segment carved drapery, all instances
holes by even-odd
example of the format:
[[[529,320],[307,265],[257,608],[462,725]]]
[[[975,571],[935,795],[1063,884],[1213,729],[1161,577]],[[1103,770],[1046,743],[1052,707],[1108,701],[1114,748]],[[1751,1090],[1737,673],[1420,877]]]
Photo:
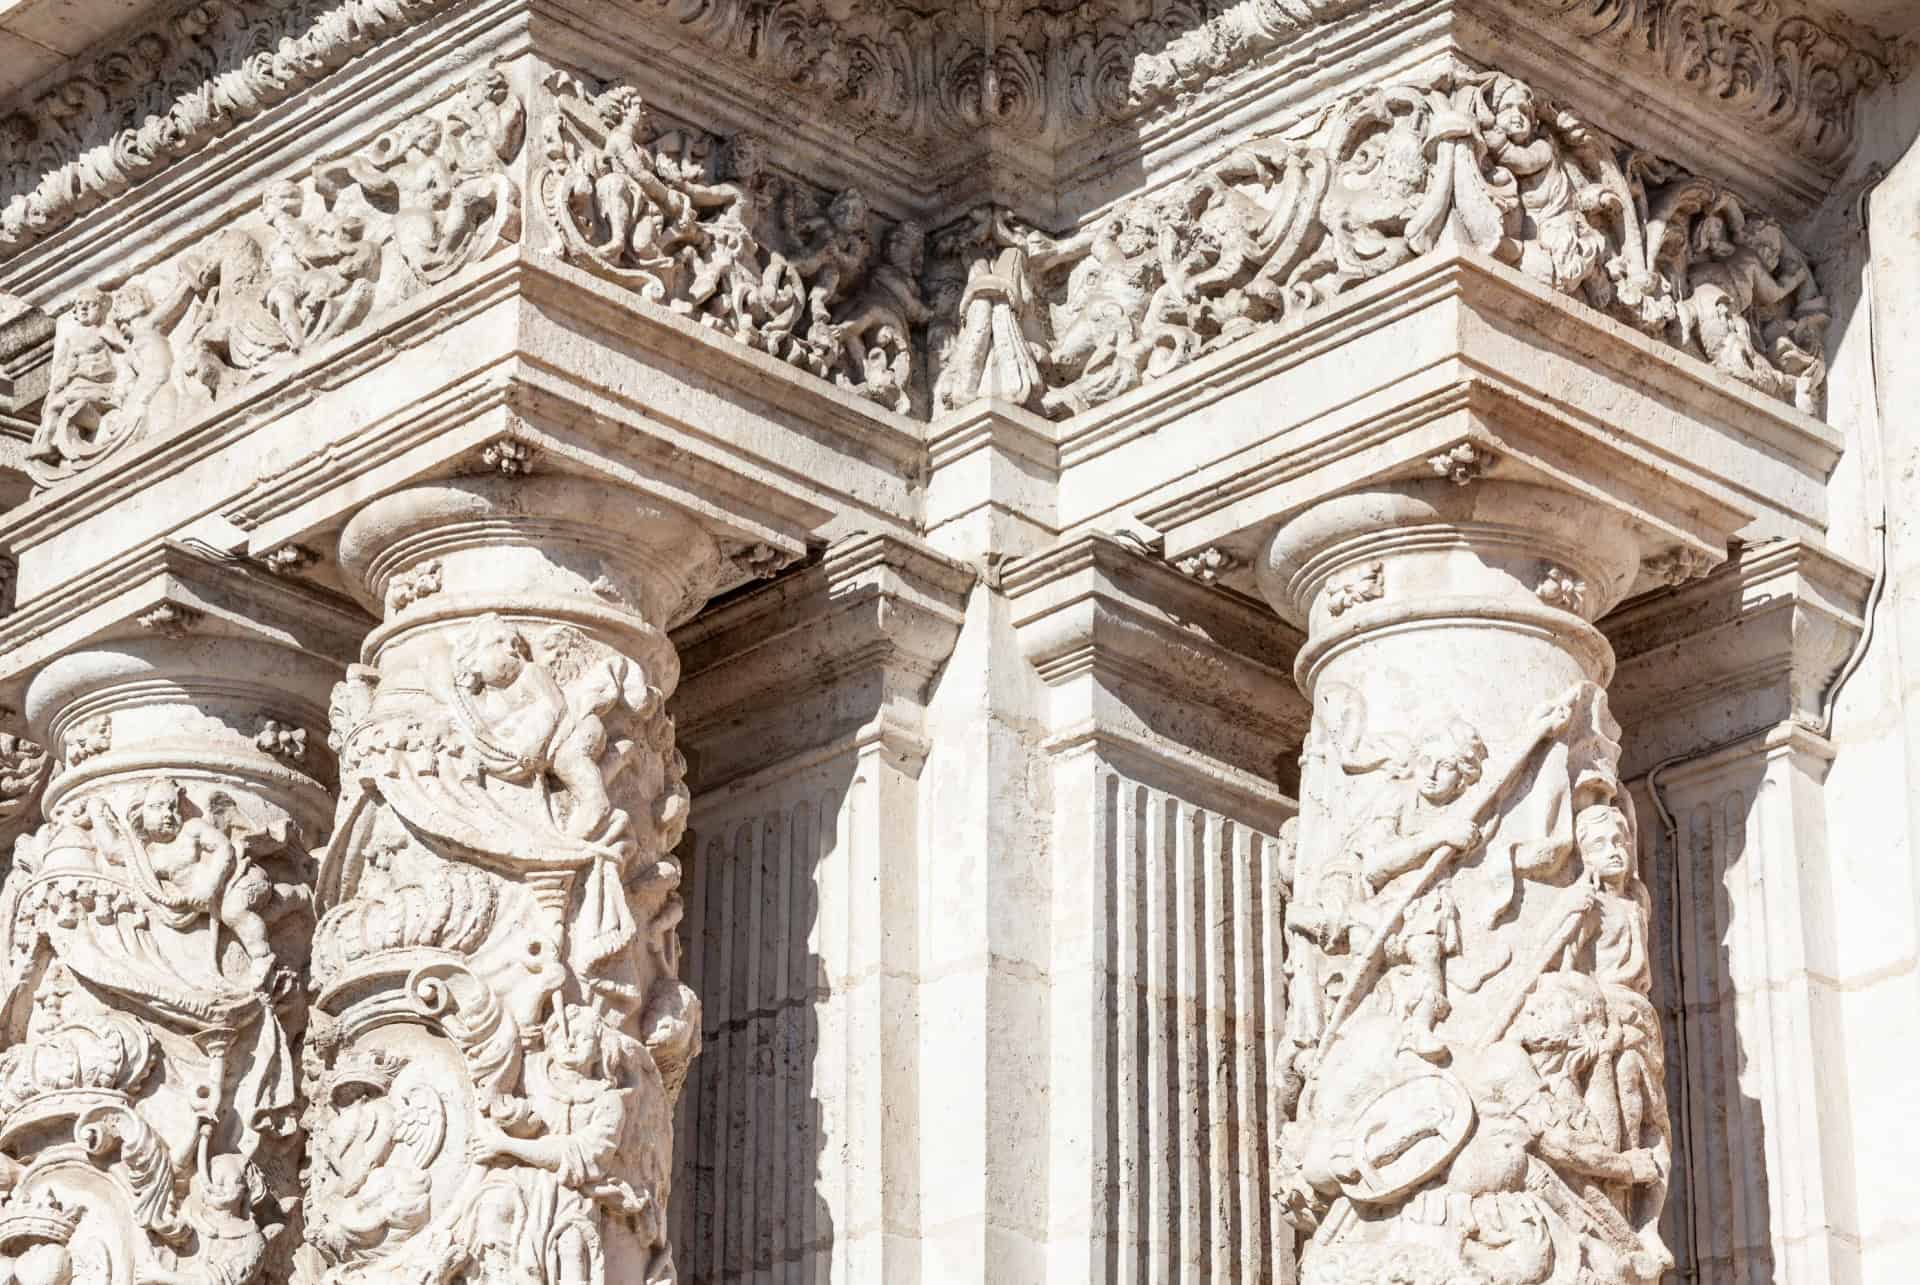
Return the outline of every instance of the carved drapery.
[[[721,561],[714,540],[681,513],[608,486],[572,479],[509,476],[419,486],[370,503],[345,528],[341,560],[386,616],[335,695],[331,719],[343,769],[336,827],[320,866],[313,975],[317,1007],[306,1058],[311,1140],[302,1280],[335,1285],[413,1281],[593,1285],[674,1280],[665,1227],[673,1106],[699,1039],[698,1001],[678,979],[679,864],[670,854],[685,823],[687,797],[665,705],[679,668],[665,631],[704,601]]]
[[[1275,1068],[1289,1209],[1299,1235],[1302,1285],[1355,1285],[1387,1278],[1429,1285],[1559,1285],[1576,1281],[1650,1285],[1672,1261],[1656,1230],[1671,1161],[1661,1038],[1649,993],[1647,892],[1636,870],[1635,811],[1618,775],[1619,729],[1606,708],[1612,652],[1590,622],[1626,593],[1640,560],[1627,522],[1596,503],[1524,483],[1468,479],[1411,483],[1327,500],[1281,526],[1260,573],[1273,604],[1310,630],[1296,671],[1316,710],[1306,751],[1287,926],[1288,1029]]]
[[[306,1018],[304,978],[312,909],[307,841],[325,832],[330,807],[323,699],[335,673],[323,661],[256,642],[188,636],[95,644],[46,666],[28,689],[27,718],[57,760],[43,800],[44,824],[18,841],[0,899],[0,1216],[0,1257],[20,1279],[117,1285],[243,1285],[283,1278],[299,1232],[300,1129],[294,1050]]]

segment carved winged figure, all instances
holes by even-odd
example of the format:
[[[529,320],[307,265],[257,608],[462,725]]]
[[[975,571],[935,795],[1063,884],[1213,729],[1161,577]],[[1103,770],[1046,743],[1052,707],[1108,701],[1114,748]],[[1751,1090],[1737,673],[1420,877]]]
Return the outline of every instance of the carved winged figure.
[[[165,923],[184,929],[202,917],[215,917],[241,943],[253,965],[252,985],[262,982],[273,967],[274,955],[264,912],[273,901],[274,887],[263,868],[246,857],[246,842],[265,833],[246,819],[230,796],[217,792],[208,798],[208,815],[188,817],[183,813],[184,788],[174,779],[160,776],[149,783],[136,814],[124,828],[103,799],[92,799],[90,813],[96,835],[118,840],[107,859],[122,861]]]

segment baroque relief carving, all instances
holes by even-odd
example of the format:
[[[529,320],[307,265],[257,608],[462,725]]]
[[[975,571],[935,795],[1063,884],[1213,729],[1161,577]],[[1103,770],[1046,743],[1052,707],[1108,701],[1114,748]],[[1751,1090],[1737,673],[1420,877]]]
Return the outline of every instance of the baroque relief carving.
[[[1469,244],[1546,284],[1701,358],[1739,381],[1812,411],[1825,375],[1824,333],[1831,313],[1806,260],[1773,221],[1750,211],[1734,195],[1603,135],[1508,75],[1456,69],[1424,81],[1368,90],[1332,112],[1307,139],[1256,139],[1167,189],[1130,199],[1079,235],[1054,239],[988,211],[936,234],[930,280],[937,318],[928,337],[934,410],[947,410],[983,393],[1017,399],[1052,416],[1070,415],[1111,399],[1262,327],[1295,321],[1304,311],[1452,240]]]
[[[380,310],[402,302],[518,235],[520,198],[504,167],[521,149],[523,109],[501,71],[486,68],[471,76],[447,105],[393,126],[356,153],[319,163],[308,182],[281,180],[268,187],[255,214],[172,263],[108,292],[92,288],[78,292],[56,324],[49,389],[28,455],[29,472],[44,487],[84,471],[141,437],[161,433],[298,355],[349,331]]]
[[[312,84],[356,54],[441,6],[440,0],[302,0],[291,6],[260,0],[206,0],[144,31],[0,122],[0,251],[22,248],[171,163],[206,146],[224,132]]]
[[[1314,1248],[1303,1260],[1303,1283],[1349,1285],[1399,1271],[1418,1282],[1654,1281],[1671,1262],[1656,1230],[1671,1157],[1656,1014],[1648,1000],[1647,895],[1634,869],[1631,805],[1617,779],[1617,733],[1600,690],[1588,683],[1540,709],[1512,742],[1491,749],[1471,725],[1445,720],[1400,743],[1338,720],[1322,720],[1327,752],[1373,794],[1303,895],[1288,906],[1289,1047],[1281,1075],[1292,1088],[1290,1210]],[[1440,1025],[1466,993],[1475,996],[1476,1029],[1442,1039]]]
[[[1855,26],[1828,19],[1825,26],[1783,0],[1681,0],[1677,3],[1629,0],[1522,0],[1521,7],[1546,13],[1567,23],[1577,35],[1612,46],[1675,84],[1712,101],[1716,109],[1738,112],[1751,129],[1783,137],[1796,149],[1818,162],[1837,163],[1851,151],[1856,135],[1856,105],[1861,94],[1905,73],[1912,50],[1892,45]]]
[[[41,673],[28,699],[57,724],[76,699],[97,700],[118,681],[121,732],[78,755],[72,733],[39,829],[18,839],[0,895],[0,1183],[0,1258],[19,1280],[106,1285],[245,1285],[281,1279],[299,1231],[296,1045],[305,1019],[304,971],[312,921],[309,864],[296,807],[319,796],[318,783],[259,754],[234,724],[256,693],[249,683],[201,683],[182,664],[185,644],[151,640],[65,658]],[[256,651],[226,657],[236,666],[260,659]]]
[[[763,145],[744,137],[726,144],[694,130],[657,125],[636,90],[620,85],[595,93],[566,73],[553,73],[546,82],[554,106],[544,129],[538,199],[565,256],[713,329],[900,412],[914,408],[916,332],[928,315],[920,294],[925,231],[910,221],[885,220],[852,188],[833,193],[771,168]]]
[[[1044,3],[1001,4],[990,13],[883,3],[846,10],[808,0],[762,6],[743,0],[657,0],[648,13],[662,27],[778,84],[913,135],[948,137],[995,125],[1033,135],[1071,135],[1166,108],[1203,85],[1250,66],[1301,33],[1355,12],[1359,0],[1155,0],[1143,5],[1096,4],[1067,15]],[[303,0],[288,10],[259,0],[208,0],[138,33],[0,123],[0,251],[22,248],[308,86],[379,41],[445,7],[442,0]],[[1545,11],[1585,38],[1618,47],[1650,69],[1785,139],[1817,161],[1834,162],[1851,149],[1858,98],[1903,69],[1899,49],[1855,27],[1814,21],[1777,0],[1601,0],[1519,0],[1529,12]]]
[[[1389,1278],[1413,1285],[1653,1285],[1673,1263],[1657,1229],[1672,1161],[1660,1029],[1650,996],[1649,897],[1637,871],[1633,805],[1619,774],[1620,731],[1593,676],[1611,667],[1588,623],[1630,584],[1637,551],[1623,524],[1593,510],[1556,514],[1541,492],[1490,479],[1468,496],[1434,478],[1333,501],[1273,545],[1263,587],[1317,622],[1332,621],[1350,571],[1384,560],[1424,572],[1367,620],[1315,625],[1301,662],[1315,699],[1315,722],[1303,754],[1302,809],[1286,916],[1287,1029],[1275,1066],[1285,1207],[1299,1235],[1301,1285],[1357,1285]],[[1314,573],[1311,560],[1361,538],[1373,546],[1364,556]],[[1437,528],[1459,541],[1442,561],[1428,561]],[[1539,633],[1502,635],[1501,620],[1526,619]],[[1510,523],[1532,521],[1528,542],[1513,542]],[[1445,527],[1408,520],[1451,514]],[[1468,645],[1461,624],[1484,625]],[[1540,546],[1556,554],[1541,575]]]
[[[673,1105],[699,1041],[698,1002],[678,978],[679,863],[672,857],[689,805],[665,701],[678,676],[672,649],[648,615],[683,610],[671,587],[635,578],[677,568],[683,594],[703,594],[719,550],[687,521],[656,510],[650,526],[672,549],[619,550],[620,537],[560,516],[607,503],[570,480],[490,478],[455,482],[416,502],[406,493],[364,511],[347,530],[347,560],[388,603],[388,624],[334,694],[331,718],[344,781],[335,832],[321,866],[312,976],[320,1010],[308,1042],[308,1237],[296,1279],[310,1284],[602,1285],[675,1279],[666,1230]],[[554,543],[551,555],[489,544],[509,522]],[[435,595],[401,594],[395,582],[422,576],[421,542],[433,544]],[[591,586],[617,585],[618,606]],[[499,520],[460,525],[483,511]]]

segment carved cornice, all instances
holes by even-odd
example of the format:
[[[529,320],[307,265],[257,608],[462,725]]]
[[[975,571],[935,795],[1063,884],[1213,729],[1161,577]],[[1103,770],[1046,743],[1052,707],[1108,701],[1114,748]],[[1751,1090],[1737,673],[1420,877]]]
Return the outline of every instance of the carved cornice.
[[[785,94],[796,94],[864,129],[875,126],[931,145],[993,129],[1017,146],[1069,140],[1096,129],[1166,114],[1210,83],[1254,67],[1302,35],[1367,9],[1367,0],[1105,0],[1066,6],[1041,0],[923,10],[892,0],[847,7],[814,0],[640,0],[638,16]],[[0,254],[20,250],[318,81],[363,51],[450,6],[450,0],[207,0],[127,38],[0,119]],[[1837,164],[1851,148],[1860,96],[1905,72],[1913,50],[1849,23],[1767,0],[1447,0],[1454,5],[1502,5],[1525,22],[1549,16],[1579,41],[1593,42],[1823,165]]]
[[[861,532],[830,547],[818,561],[720,602],[674,632],[673,641],[683,660],[684,678],[672,706],[680,738],[702,792],[768,770],[790,771],[827,756],[878,743],[910,762],[925,752],[922,707],[960,632],[976,572],[914,541]],[[775,727],[761,716],[772,708],[783,712]]]
[[[1629,768],[1638,772],[1672,754],[1688,754],[1785,724],[1818,731],[1831,683],[1862,631],[1871,575],[1813,542],[1776,541],[1743,548],[1711,574],[1630,601],[1600,623],[1620,659],[1612,691],[1619,710],[1636,720],[1641,734],[1629,753]]]
[[[1859,25],[1778,0],[1504,0],[1511,8],[1536,22],[1543,13],[1562,23],[1576,37],[1614,50],[1633,67],[1658,76],[1710,104],[1716,112],[1738,115],[1752,131],[1777,139],[1816,163],[1835,166],[1849,154],[1855,140],[1859,98],[1887,81],[1902,79],[1915,55],[1911,44],[1885,39]]]
[[[326,76],[355,55],[446,6],[449,0],[225,0],[207,0],[139,32],[0,121],[0,253],[21,249]]]

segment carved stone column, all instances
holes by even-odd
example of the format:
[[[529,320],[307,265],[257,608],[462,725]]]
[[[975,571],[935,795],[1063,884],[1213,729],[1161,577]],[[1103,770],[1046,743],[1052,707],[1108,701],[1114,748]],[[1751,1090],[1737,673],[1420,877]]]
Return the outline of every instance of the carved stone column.
[[[308,1195],[309,1272],[325,1283],[437,1281],[610,1285],[675,1279],[666,1226],[673,1105],[698,1044],[698,1001],[678,979],[679,864],[670,854],[686,821],[687,797],[664,703],[679,675],[666,631],[704,601],[722,561],[714,540],[682,512],[597,481],[501,476],[418,485],[368,504],[344,528],[340,561],[385,613],[331,711],[344,777],[335,833],[321,865],[313,976],[318,1011],[306,1066],[314,1108]]]
[[[1653,1282],[1671,1261],[1657,1231],[1671,1153],[1659,1025],[1649,998],[1647,893],[1635,868],[1634,809],[1618,775],[1618,730],[1605,703],[1613,653],[1591,621],[1624,596],[1639,570],[1638,546],[1628,518],[1601,502],[1527,483],[1477,479],[1480,457],[1448,479],[1384,485],[1319,502],[1284,523],[1268,546],[1259,579],[1270,602],[1309,631],[1295,673],[1314,703],[1288,927],[1289,1022],[1277,1068],[1291,1213],[1302,1232],[1302,1285],[1341,1285],[1385,1279],[1431,1282]]]
[[[26,690],[26,717],[56,762],[43,799],[44,825],[18,841],[0,899],[0,1187],[0,1249],[22,1281],[243,1285],[284,1278],[298,1231],[300,1147],[295,1048],[305,1021],[304,973],[312,927],[308,840],[324,834],[332,807],[324,739],[326,691],[339,671],[319,658],[253,640],[187,635],[94,643],[45,665]],[[141,618],[156,631],[181,633],[198,614],[171,606]]]

